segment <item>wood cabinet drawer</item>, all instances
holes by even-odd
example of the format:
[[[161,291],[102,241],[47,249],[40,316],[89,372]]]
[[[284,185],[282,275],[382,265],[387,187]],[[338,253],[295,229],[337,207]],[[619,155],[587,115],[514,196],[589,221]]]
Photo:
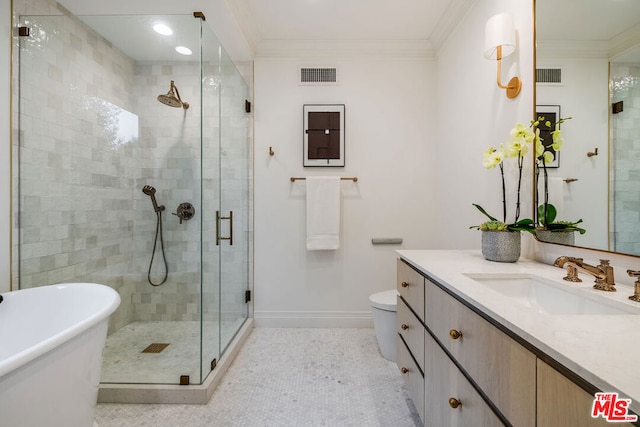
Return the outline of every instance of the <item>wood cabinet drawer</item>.
[[[527,350],[487,321],[468,308],[430,281],[426,280],[426,298],[427,302],[426,321],[427,326],[489,398],[513,425],[524,426],[534,426],[536,413],[536,356]]]
[[[425,421],[424,414],[424,396],[425,388],[424,377],[417,367],[407,348],[400,337],[398,335],[396,342],[397,343],[396,354],[397,364],[402,374],[403,379],[409,395],[413,402],[420,416],[421,420]]]
[[[538,358],[538,391],[537,418],[539,427],[553,427],[557,426],[572,427],[606,426],[611,424],[602,417],[592,418],[591,413],[594,397],[543,361]],[[616,422],[615,426],[631,426],[631,423]]]
[[[442,350],[429,333],[425,331],[425,355],[428,361],[425,373],[425,426],[441,427],[445,426],[456,427],[481,426],[485,427],[500,426],[504,425],[501,421]],[[454,399],[459,402],[450,402],[450,399]],[[461,404],[457,407],[452,407],[457,403]],[[519,425],[517,422],[512,425]]]
[[[397,259],[397,289],[399,294],[404,298],[421,320],[424,320],[424,291],[424,283],[425,279],[422,275],[400,259]]]
[[[397,311],[397,332],[403,337],[405,342],[418,364],[423,373],[424,371],[424,327],[403,301],[402,299],[398,298]]]

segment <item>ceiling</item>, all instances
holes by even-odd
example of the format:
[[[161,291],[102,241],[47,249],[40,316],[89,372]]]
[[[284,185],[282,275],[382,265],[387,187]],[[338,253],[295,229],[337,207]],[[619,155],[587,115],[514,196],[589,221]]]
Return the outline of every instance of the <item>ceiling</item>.
[[[236,2],[249,19],[249,24],[253,24],[255,34],[262,40],[428,40],[438,21],[444,13],[452,0],[404,0],[400,2],[393,2],[385,0],[279,0],[237,0]]]
[[[112,0],[108,2],[98,2],[82,0],[58,0],[62,5],[78,16],[112,14],[115,9],[121,14],[148,14],[149,9],[161,15],[189,13],[193,10],[202,10],[205,14],[209,25],[213,28],[231,57],[235,60],[246,60],[262,55],[276,55],[300,51],[317,54],[331,50],[333,56],[341,51],[350,54],[356,51],[360,54],[374,53],[378,55],[396,52],[406,55],[407,51],[422,56],[431,56],[475,0],[404,0],[397,2],[386,0],[207,0],[206,4],[201,0],[184,0],[180,2],[169,0],[140,0],[133,2],[126,0]],[[125,32],[122,26],[102,25],[97,30],[107,39],[131,52],[138,50],[134,58],[150,56],[156,43],[139,43],[147,36],[130,33],[148,30],[142,26],[127,26]]]
[[[213,29],[231,58],[237,61],[249,60],[262,56],[270,57],[303,55],[310,56],[390,55],[432,57],[464,14],[477,0],[277,0],[135,0],[111,0],[107,2],[80,0],[58,0],[61,4],[76,15],[108,15],[117,11],[121,15],[148,15],[149,11],[164,15],[175,14],[188,15],[193,11],[203,11],[207,18],[207,24]],[[639,0],[537,0],[536,5],[539,10],[537,25],[538,45],[560,40],[566,45],[564,50],[571,49],[604,52],[612,56],[610,45],[619,46],[617,54],[640,34],[640,13]],[[149,27],[144,25],[117,26],[104,24],[97,31],[135,58],[167,59],[165,55],[166,43],[144,41]],[[180,59],[172,52],[174,61]]]
[[[617,61],[636,62],[640,61],[640,53],[637,47],[640,42],[640,0],[536,0],[536,33],[538,53],[550,57],[598,57]]]
[[[399,1],[379,0],[226,0],[242,31],[257,56],[272,56],[298,54],[321,55],[330,51],[333,56],[342,53],[350,55],[356,52],[360,55],[372,54],[379,55],[395,54],[404,55],[433,56],[452,29],[476,0],[403,0]]]

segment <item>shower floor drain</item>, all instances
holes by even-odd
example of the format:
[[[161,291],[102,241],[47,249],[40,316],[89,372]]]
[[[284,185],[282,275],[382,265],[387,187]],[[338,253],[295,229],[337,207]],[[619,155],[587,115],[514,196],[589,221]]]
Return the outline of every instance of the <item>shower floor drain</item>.
[[[166,343],[153,343],[140,352],[143,353],[159,353],[163,351],[170,344]]]

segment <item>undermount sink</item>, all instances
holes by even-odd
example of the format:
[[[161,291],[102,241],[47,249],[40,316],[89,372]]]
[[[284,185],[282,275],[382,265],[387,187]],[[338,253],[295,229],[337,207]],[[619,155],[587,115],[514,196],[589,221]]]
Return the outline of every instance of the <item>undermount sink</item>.
[[[539,276],[527,274],[464,274],[478,283],[502,294],[518,303],[544,314],[557,315],[639,315],[640,311],[623,303],[602,298],[597,295],[592,295],[589,290],[572,288],[570,284],[559,284]]]

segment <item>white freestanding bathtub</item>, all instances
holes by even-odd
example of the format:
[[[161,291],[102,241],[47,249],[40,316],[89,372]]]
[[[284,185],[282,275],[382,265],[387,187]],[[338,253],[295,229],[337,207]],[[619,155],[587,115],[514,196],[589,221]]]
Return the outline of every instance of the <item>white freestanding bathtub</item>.
[[[103,349],[105,344],[109,317],[119,305],[120,297],[116,291],[107,286],[89,283],[75,283],[44,286],[2,294],[3,300],[0,304],[0,424],[4,427],[91,427],[94,423],[94,415],[100,379]]]

